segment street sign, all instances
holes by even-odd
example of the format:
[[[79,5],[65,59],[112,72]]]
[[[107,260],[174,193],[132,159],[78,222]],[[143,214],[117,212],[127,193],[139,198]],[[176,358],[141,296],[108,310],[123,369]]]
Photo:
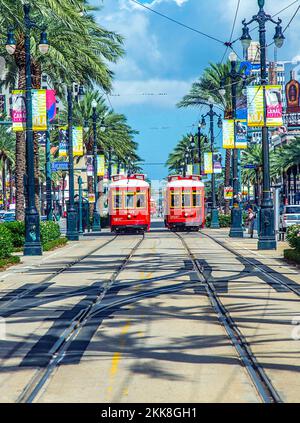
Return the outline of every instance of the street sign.
[[[53,163],[52,164],[52,171],[55,172],[60,171],[58,170],[63,170],[67,171],[68,169],[69,163],[67,162],[55,162]]]
[[[245,169],[255,169],[257,166],[253,164],[247,164],[243,166]]]

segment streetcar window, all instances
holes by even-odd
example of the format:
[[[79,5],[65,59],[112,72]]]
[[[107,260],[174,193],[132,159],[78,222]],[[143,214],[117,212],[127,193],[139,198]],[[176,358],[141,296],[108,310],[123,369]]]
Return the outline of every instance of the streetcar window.
[[[146,197],[144,193],[138,193],[136,196],[136,208],[146,208]]]
[[[191,207],[191,197],[190,192],[183,192],[182,195],[182,207]]]
[[[113,203],[114,209],[120,209],[121,207],[121,198],[122,198],[120,193],[115,193],[113,196]]]
[[[127,193],[125,196],[125,208],[130,209],[134,208],[134,194],[132,193]]]
[[[199,193],[193,192],[193,197],[192,195],[193,203],[193,207],[200,207],[201,205],[201,197]]]
[[[179,208],[180,206],[180,199],[179,194],[171,192],[171,208]]]

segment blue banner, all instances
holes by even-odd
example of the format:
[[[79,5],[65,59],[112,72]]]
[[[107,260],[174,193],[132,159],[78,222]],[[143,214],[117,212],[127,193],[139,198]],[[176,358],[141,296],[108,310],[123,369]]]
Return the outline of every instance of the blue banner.
[[[55,172],[62,170],[67,171],[68,169],[69,163],[67,162],[55,162],[51,164],[52,166],[52,171]]]

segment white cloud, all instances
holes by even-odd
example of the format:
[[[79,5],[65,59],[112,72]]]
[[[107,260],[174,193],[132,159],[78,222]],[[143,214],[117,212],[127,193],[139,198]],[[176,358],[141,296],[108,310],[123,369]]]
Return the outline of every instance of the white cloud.
[[[162,107],[170,107],[174,108],[177,102],[189,91],[192,81],[173,80],[163,79],[149,79],[147,80],[119,80],[115,81],[113,94],[111,98],[112,105],[115,107],[142,104],[158,105]]]

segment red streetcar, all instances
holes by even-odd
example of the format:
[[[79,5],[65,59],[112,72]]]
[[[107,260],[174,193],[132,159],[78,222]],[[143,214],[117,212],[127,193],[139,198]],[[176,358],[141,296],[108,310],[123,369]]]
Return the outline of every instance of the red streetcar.
[[[204,206],[204,201],[205,191],[204,186],[199,175],[186,176],[188,177],[178,176],[171,176],[168,178],[168,182],[165,193],[165,226],[169,229],[175,231],[179,230],[194,231],[198,231],[204,224],[205,219]]]
[[[112,232],[119,232],[134,231],[142,233],[150,230],[150,185],[145,180],[145,176],[140,174],[136,174],[129,177],[122,175],[113,176],[113,181],[110,185],[109,190],[109,204],[110,226]]]

